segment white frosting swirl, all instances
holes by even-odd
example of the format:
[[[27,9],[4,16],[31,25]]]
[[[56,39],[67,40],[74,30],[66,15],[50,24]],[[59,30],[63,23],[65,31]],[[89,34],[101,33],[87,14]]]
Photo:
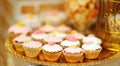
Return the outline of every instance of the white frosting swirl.
[[[43,39],[49,36],[46,34],[34,34],[34,33],[30,36],[34,39],[38,39],[37,40]]]
[[[93,50],[102,49],[102,47],[100,45],[96,44],[83,44],[82,47],[84,50]]]
[[[61,44],[63,46],[68,46],[68,47],[72,45],[72,44],[79,45],[80,45],[80,42],[78,41],[74,41],[64,40],[66,41],[62,41]]]
[[[62,50],[62,47],[61,46],[56,44],[52,45],[47,44],[43,46],[42,49],[49,52],[57,52]]]
[[[102,43],[101,39],[100,39],[96,37],[84,37],[83,40],[84,43],[91,41],[95,43],[96,44],[101,44]]]

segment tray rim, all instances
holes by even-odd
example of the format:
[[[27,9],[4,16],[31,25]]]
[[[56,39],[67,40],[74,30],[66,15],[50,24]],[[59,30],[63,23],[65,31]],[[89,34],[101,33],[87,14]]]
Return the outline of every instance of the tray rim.
[[[108,62],[112,61],[114,59],[119,59],[120,57],[120,52],[118,52],[114,55],[110,57],[103,60],[101,60],[93,62],[89,62],[77,63],[64,63],[50,62],[48,60],[48,62],[40,60],[33,59],[22,55],[17,53],[13,48],[11,50],[12,44],[10,46],[10,42],[9,39],[6,39],[5,41],[5,45],[4,45],[6,50],[12,55],[21,59],[24,61],[28,62],[39,65],[39,64],[42,65],[46,65],[57,66],[55,65],[64,66],[62,65],[67,66],[77,66],[75,65],[80,66],[84,66],[93,65],[100,64]],[[113,59],[113,57],[114,57],[114,58]],[[108,60],[109,60],[110,61],[108,61]]]

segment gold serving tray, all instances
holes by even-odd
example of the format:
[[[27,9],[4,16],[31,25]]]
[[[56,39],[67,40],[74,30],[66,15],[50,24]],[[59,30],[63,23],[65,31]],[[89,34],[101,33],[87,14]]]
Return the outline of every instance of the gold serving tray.
[[[59,61],[53,62],[39,60],[39,58],[32,58],[25,56],[25,55],[18,52],[14,49],[13,45],[9,40],[8,38],[5,42],[5,47],[8,52],[16,57],[17,57],[27,62],[33,63],[39,65],[43,65],[47,66],[45,65],[56,66],[86,66],[99,64],[106,63],[110,61],[115,59],[119,59],[120,57],[120,52],[117,52],[103,49],[101,53],[100,52],[100,56],[96,59],[92,60],[84,59],[84,60],[81,64],[80,62],[78,63],[74,63],[60,62]]]

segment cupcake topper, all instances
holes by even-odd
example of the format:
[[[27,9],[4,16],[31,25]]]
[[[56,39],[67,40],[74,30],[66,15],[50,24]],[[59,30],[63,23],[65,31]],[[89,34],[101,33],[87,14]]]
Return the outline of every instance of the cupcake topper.
[[[66,39],[70,41],[77,41],[77,39],[73,36],[69,35],[69,37],[68,35]]]
[[[89,41],[85,43],[88,44],[90,44],[88,45],[95,43],[93,41]]]
[[[25,40],[26,43],[29,43],[31,41],[29,40]]]
[[[49,42],[48,44],[51,46],[55,44],[54,42]]]
[[[43,34],[44,32],[39,29],[40,30],[37,30],[33,33],[36,34]]]
[[[32,19],[33,17],[32,13],[31,15],[30,13],[27,17],[27,19]]]
[[[76,48],[79,47],[75,44],[73,44],[69,47],[74,48]]]
[[[21,22],[17,22],[15,25],[15,26],[24,27],[25,25],[25,24]]]

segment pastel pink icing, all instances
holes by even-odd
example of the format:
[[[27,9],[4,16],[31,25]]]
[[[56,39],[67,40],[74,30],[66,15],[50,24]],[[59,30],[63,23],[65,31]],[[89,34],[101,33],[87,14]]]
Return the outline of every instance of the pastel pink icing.
[[[63,41],[62,40],[62,38],[54,37],[48,37],[44,39],[44,41],[49,42],[55,42],[55,43]]]
[[[15,34],[19,33],[26,34],[29,32],[33,32],[32,31],[30,28],[26,27],[13,26],[8,29],[9,34],[10,32],[14,32]]]
[[[67,40],[75,42],[76,41],[78,41],[74,36],[70,35],[69,34],[66,38]]]
[[[60,26],[56,28],[58,29],[56,30],[59,30],[65,32],[70,31],[72,29],[70,27],[64,26]]]
[[[44,34],[44,32],[39,29],[40,30],[37,30],[33,33],[36,34]]]
[[[32,38],[27,36],[20,36],[16,37],[14,40],[13,38],[13,42],[16,41],[21,42],[25,42],[27,40],[32,40]]]
[[[31,41],[29,42],[23,43],[23,46],[30,48],[38,48],[42,46],[42,43],[41,43],[37,41]]]
[[[77,39],[81,39],[85,37],[83,34],[79,33],[74,33],[76,34],[70,34],[73,36]]]
[[[39,29],[45,32],[49,32],[55,30],[55,28],[51,26],[44,26]]]
[[[84,51],[80,48],[72,48],[68,47],[70,48],[66,48],[63,50],[67,53],[69,53],[74,54],[83,52]]]

